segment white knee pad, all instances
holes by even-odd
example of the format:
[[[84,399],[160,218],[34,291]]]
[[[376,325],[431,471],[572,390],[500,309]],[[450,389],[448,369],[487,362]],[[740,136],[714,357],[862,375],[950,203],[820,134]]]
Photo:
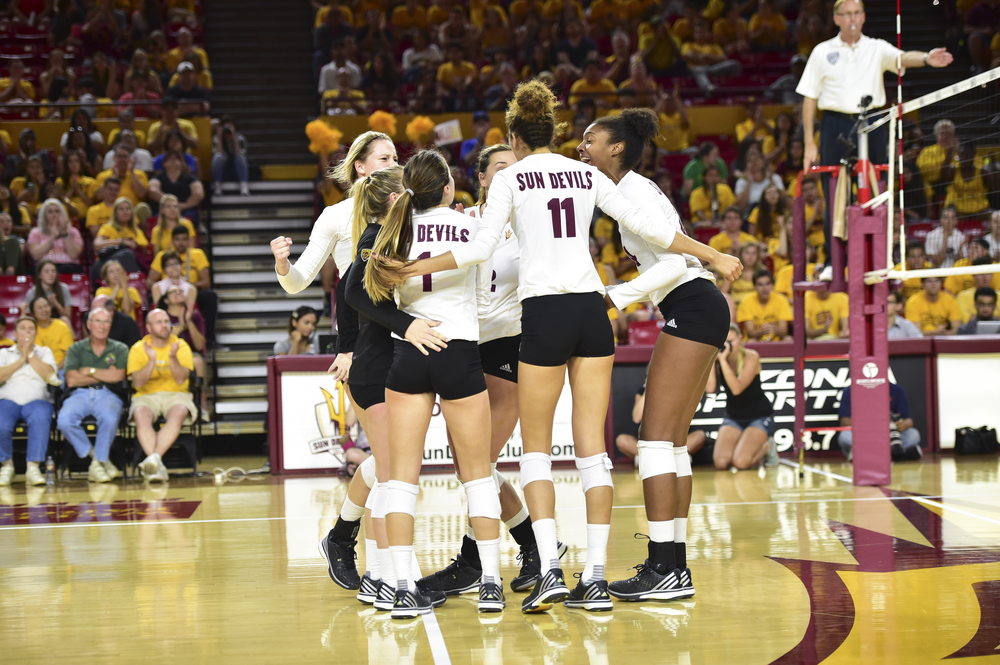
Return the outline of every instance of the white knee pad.
[[[409,515],[415,518],[416,508],[416,502],[419,491],[419,487],[416,485],[394,480],[390,480],[387,484],[387,488],[382,492],[386,495],[385,502],[385,514],[400,513]]]
[[[481,517],[499,520],[501,511],[498,493],[495,491],[494,482],[492,476],[467,482],[465,486],[468,502],[468,518]]]
[[[543,453],[527,453],[522,456],[519,463],[521,476],[520,479],[522,489],[531,483],[537,481],[545,481],[552,482],[551,463],[551,456]]]
[[[374,514],[374,504],[377,494],[378,483],[375,483],[370,490],[364,506],[367,510],[371,510]]]
[[[492,473],[492,477],[497,494],[499,494],[504,483],[507,482],[505,477],[494,467]]]
[[[672,442],[654,441],[639,441],[636,460],[641,479],[643,480],[660,475],[677,473],[677,465]]]
[[[370,494],[372,517],[374,519],[384,519],[386,514],[387,483],[376,483]]]
[[[676,474],[678,478],[692,475],[691,464],[686,445],[679,447],[674,447],[674,451],[676,466]]]
[[[372,455],[359,465],[358,470],[362,474],[362,478],[368,488],[372,489],[377,481],[376,476],[376,462],[374,456]]]
[[[576,457],[576,465],[580,473],[583,490],[585,493],[595,487],[606,486],[613,487],[612,479],[610,470],[614,467],[606,452],[601,454],[584,458]]]

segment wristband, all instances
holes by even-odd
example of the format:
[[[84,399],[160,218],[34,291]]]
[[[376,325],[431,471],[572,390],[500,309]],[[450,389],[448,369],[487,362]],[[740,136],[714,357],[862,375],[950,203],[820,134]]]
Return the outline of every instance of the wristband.
[[[928,66],[928,62],[929,52],[926,52],[923,58],[923,62],[924,66]]]

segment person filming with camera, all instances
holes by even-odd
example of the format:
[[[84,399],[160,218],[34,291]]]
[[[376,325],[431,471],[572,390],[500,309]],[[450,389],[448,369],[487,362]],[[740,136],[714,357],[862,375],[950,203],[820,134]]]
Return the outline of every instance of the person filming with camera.
[[[713,458],[716,469],[727,470],[731,467],[741,470],[753,469],[767,455],[766,465],[771,466],[777,465],[777,452],[772,437],[776,429],[772,405],[762,388],[760,379],[761,365],[760,355],[756,351],[743,347],[742,334],[737,326],[732,324],[725,346],[718,356],[718,362],[711,370],[705,392],[712,393],[719,389],[726,394],[726,411],[715,442]]]

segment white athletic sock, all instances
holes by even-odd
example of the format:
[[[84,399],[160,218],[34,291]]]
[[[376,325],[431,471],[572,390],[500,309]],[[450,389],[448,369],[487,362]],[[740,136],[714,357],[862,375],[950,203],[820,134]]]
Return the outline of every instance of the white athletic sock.
[[[544,573],[553,568],[558,567],[558,547],[554,519],[550,518],[532,521],[532,527],[538,548],[541,572]]]
[[[475,533],[470,523],[468,526],[467,524],[467,537],[473,541],[476,541],[476,538]]]
[[[529,518],[529,514],[526,506],[522,505],[521,511],[505,522],[508,529],[513,529]]]
[[[354,504],[348,496],[344,501],[340,514],[341,519],[347,522],[353,522],[359,520],[363,517],[365,508]]]
[[[390,553],[396,576],[396,589],[415,589],[415,579],[412,578],[411,569],[411,562],[413,558],[413,546],[391,546],[387,549]]]
[[[500,578],[499,573],[499,538],[487,541],[477,541],[477,546],[479,553],[483,573],[482,582],[488,582],[499,583]]]
[[[397,582],[393,558],[390,552],[390,547],[383,549],[378,549],[378,555],[380,567],[381,579],[392,588],[396,588]]]
[[[365,562],[366,566],[366,572],[372,579],[377,581],[381,579],[380,565],[376,540],[366,538],[365,543],[366,558]]]
[[[688,518],[681,518],[679,517],[674,519],[674,541],[678,543],[682,543],[686,542],[686,530]]]
[[[649,536],[651,541],[659,543],[673,542],[675,530],[675,520],[658,521],[648,521],[649,531]]]
[[[604,569],[606,561],[607,548],[610,531],[610,525],[594,524],[587,524],[587,550],[585,567],[581,579],[585,582],[604,579]]]

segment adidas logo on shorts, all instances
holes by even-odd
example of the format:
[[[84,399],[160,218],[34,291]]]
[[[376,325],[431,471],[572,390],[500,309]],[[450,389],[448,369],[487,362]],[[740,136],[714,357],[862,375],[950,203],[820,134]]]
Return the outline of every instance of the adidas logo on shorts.
[[[665,325],[672,328],[677,329],[678,327],[675,321],[675,319],[672,319],[665,324]]]
[[[509,363],[504,365],[499,368],[502,371],[509,372],[507,373],[512,373],[512,370]]]

